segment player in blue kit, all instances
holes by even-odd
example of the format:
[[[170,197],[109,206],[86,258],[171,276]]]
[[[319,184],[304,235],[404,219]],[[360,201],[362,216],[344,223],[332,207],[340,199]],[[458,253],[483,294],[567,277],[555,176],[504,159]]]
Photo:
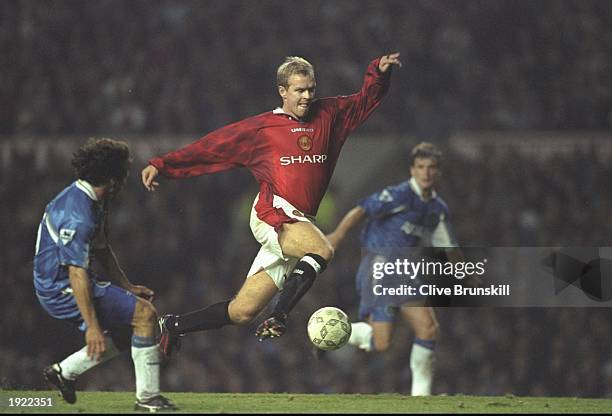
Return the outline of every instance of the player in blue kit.
[[[157,314],[150,300],[154,293],[148,287],[131,284],[117,262],[116,257],[107,240],[107,219],[109,204],[120,191],[128,174],[131,158],[127,143],[108,139],[91,139],[74,154],[72,163],[78,179],[56,196],[47,206],[38,229],[34,262],[34,285],[39,302],[50,316],[73,323],[85,334],[86,346],[65,359],[46,368],[43,373],[47,381],[55,385],[68,403],[76,403],[75,382],[77,377],[97,365],[114,357],[131,346],[136,378],[136,410],[154,411],[175,409],[174,405],[159,393],[159,352],[155,337]],[[101,281],[92,269],[92,260],[99,264],[105,276],[116,281],[119,286]]]
[[[393,263],[400,258],[413,256],[414,261],[420,260],[421,251],[416,247],[435,247],[445,250],[448,261],[463,261],[463,255],[457,247],[449,222],[449,213],[447,205],[436,193],[435,186],[440,174],[441,153],[432,143],[420,143],[411,150],[410,180],[390,186],[363,200],[345,215],[335,230],[327,236],[333,247],[337,248],[350,229],[365,219],[369,220],[362,233],[361,240],[364,253],[356,278],[357,287],[360,294],[360,318],[368,321],[354,323],[349,343],[367,351],[384,351],[388,349],[393,336],[396,315],[400,315],[414,332],[415,336],[411,352],[410,366],[412,373],[412,396],[431,395],[435,358],[435,344],[439,334],[439,328],[433,308],[425,305],[426,297],[418,293],[418,287],[421,282],[418,275],[400,281],[411,284],[416,290],[414,296],[376,296],[372,286],[383,281],[373,277],[374,264]],[[393,281],[395,276],[390,276],[387,282]]]

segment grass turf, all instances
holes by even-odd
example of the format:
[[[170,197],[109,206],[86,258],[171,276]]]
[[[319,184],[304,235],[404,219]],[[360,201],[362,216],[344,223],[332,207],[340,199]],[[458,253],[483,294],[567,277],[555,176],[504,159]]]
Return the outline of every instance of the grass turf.
[[[178,406],[180,412],[201,413],[346,413],[525,413],[612,413],[612,399],[589,399],[503,396],[499,397],[455,396],[414,397],[393,394],[365,395],[357,394],[263,394],[167,393],[166,395]],[[78,400],[76,404],[70,405],[64,402],[55,391],[12,391],[2,390],[0,394],[0,413],[28,413],[39,412],[62,413],[128,413],[133,411],[134,397],[133,392],[78,392]],[[52,398],[52,406],[37,407],[26,405],[36,402],[20,400],[27,406],[14,406],[17,402],[16,398]]]

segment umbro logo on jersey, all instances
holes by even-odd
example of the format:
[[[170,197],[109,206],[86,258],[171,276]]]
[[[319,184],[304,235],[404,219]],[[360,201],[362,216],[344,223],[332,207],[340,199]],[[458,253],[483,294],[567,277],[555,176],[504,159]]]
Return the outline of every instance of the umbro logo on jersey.
[[[314,132],[314,128],[292,128],[291,131],[292,133],[301,132]]]
[[[66,229],[61,229],[59,233],[59,237],[63,244],[66,245],[72,240],[76,232],[76,230]]]
[[[280,157],[280,162],[281,166],[285,166],[297,163],[300,164],[304,164],[308,163],[313,164],[319,164],[325,163],[328,157],[325,153],[322,155],[315,155],[293,156],[286,156]]]
[[[389,202],[393,201],[393,197],[390,192],[386,189],[384,189],[380,194],[378,198],[379,201],[384,202]]]

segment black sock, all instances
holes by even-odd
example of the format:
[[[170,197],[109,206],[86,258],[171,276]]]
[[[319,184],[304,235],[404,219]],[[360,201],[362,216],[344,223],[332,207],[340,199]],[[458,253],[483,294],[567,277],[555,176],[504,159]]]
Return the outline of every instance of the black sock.
[[[280,294],[278,302],[272,314],[272,316],[285,320],[289,313],[304,295],[309,290],[318,274],[324,271],[327,266],[327,261],[322,257],[316,254],[308,253],[297,263],[294,269],[285,282],[284,287]]]
[[[232,323],[229,316],[228,307],[230,300],[226,300],[209,306],[208,307],[171,318],[167,322],[167,327],[170,331],[182,334],[205,330],[218,329],[224,326]]]

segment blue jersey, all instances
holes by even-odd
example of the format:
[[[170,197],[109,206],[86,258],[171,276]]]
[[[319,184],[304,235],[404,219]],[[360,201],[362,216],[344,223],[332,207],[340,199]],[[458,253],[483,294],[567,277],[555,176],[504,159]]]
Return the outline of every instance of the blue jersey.
[[[67,266],[72,265],[87,269],[90,265],[90,249],[106,246],[106,213],[103,203],[98,200],[93,188],[90,184],[82,180],[78,180],[63,190],[48,204],[38,229],[34,262],[34,286],[38,297],[42,305],[53,317],[61,319],[71,318],[79,311],[73,307],[64,308],[67,304],[66,299],[71,296],[71,292]],[[94,284],[93,274],[89,270],[94,298],[103,296],[106,290],[106,285]]]
[[[363,319],[369,317],[375,321],[393,321],[397,308],[409,302],[423,299],[421,295],[391,296],[378,296],[373,290],[376,284],[388,288],[407,286],[417,287],[422,284],[421,276],[399,276],[394,274],[386,275],[379,280],[374,278],[373,270],[376,263],[392,262],[397,259],[419,261],[425,256],[421,247],[452,248],[457,246],[449,221],[449,210],[444,201],[433,192],[432,198],[426,201],[422,199],[420,188],[415,180],[411,179],[396,185],[390,186],[360,201],[359,205],[366,211],[368,222],[363,231],[361,237],[363,252],[361,263],[356,276],[356,284],[360,299],[359,316]]]
[[[443,248],[456,247],[456,242],[453,235],[449,221],[449,211],[447,205],[435,192],[429,201],[422,200],[420,190],[415,180],[411,179],[396,185],[390,186],[362,200],[359,204],[366,212],[369,221],[362,232],[361,239],[362,247],[371,252],[376,252],[382,249],[392,247],[438,247]]]

